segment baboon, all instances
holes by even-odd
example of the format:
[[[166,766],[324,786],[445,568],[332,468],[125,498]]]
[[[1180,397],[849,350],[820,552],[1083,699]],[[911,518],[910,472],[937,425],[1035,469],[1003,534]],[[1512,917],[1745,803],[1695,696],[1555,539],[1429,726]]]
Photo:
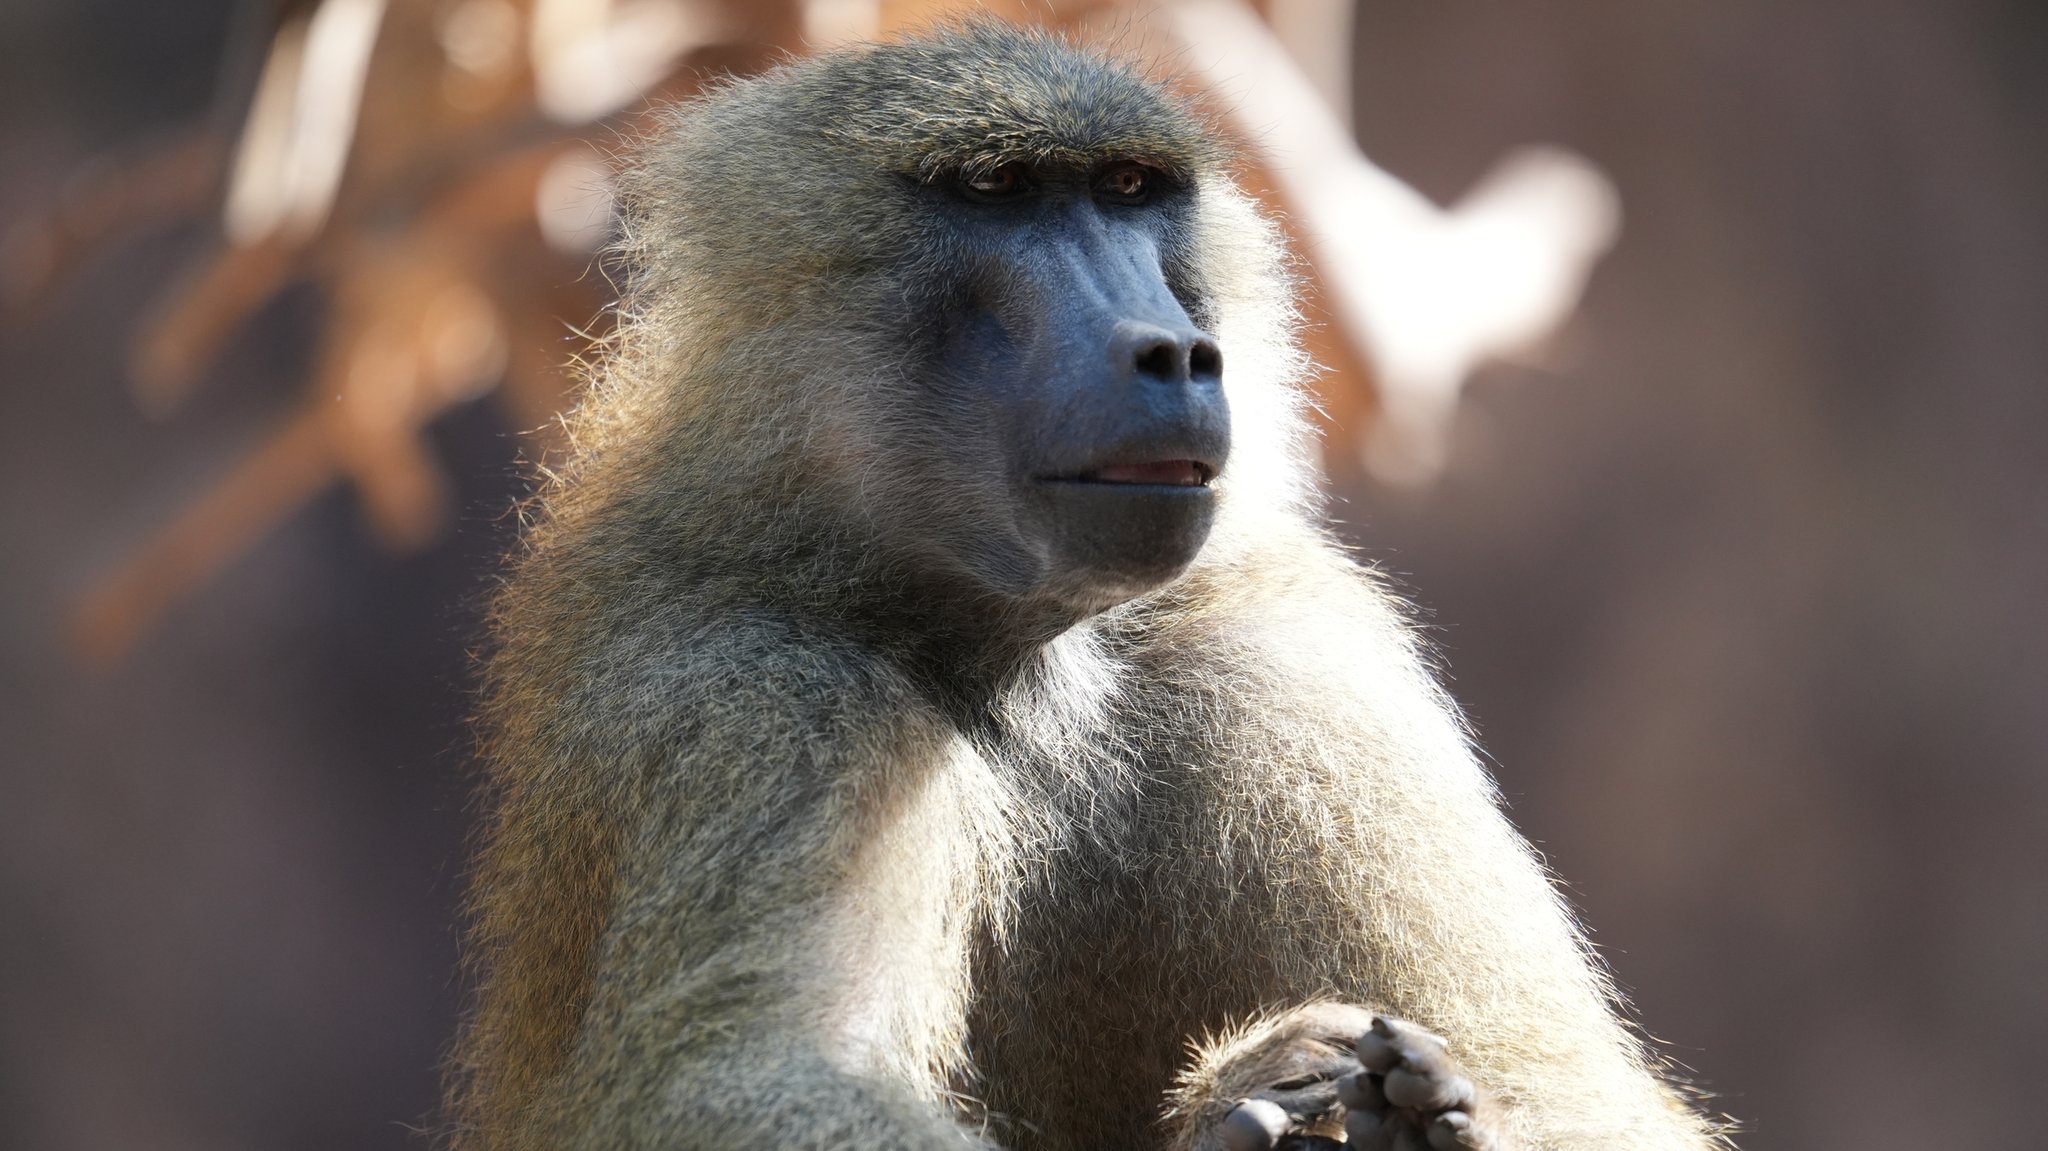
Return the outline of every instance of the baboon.
[[[1230,182],[1228,154],[1191,104],[1131,66],[1042,33],[972,24],[790,63],[678,106],[623,173],[621,321],[571,422],[572,449],[543,485],[496,606],[479,728],[492,786],[471,900],[478,1002],[453,1059],[449,1140],[460,1148],[1261,1148],[1272,1147],[1698,1149],[1718,1138],[1616,1013],[1614,994],[1545,873],[1508,823],[1398,600],[1333,542],[1321,520],[1287,269],[1274,228]]]

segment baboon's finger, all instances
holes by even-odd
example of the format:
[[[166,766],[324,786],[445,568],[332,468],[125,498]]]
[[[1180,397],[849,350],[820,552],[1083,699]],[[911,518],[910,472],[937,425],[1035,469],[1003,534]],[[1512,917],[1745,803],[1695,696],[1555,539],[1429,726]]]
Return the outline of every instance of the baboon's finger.
[[[1388,1119],[1379,1113],[1367,1110],[1354,1110],[1346,1118],[1345,1126],[1347,1137],[1353,1151],[1391,1151],[1392,1126]]]
[[[1411,1022],[1388,1015],[1375,1015],[1371,1025],[1372,1031],[1392,1041],[1431,1045],[1440,1048],[1444,1046],[1444,1040],[1434,1033]]]
[[[1378,1077],[1369,1072],[1362,1071],[1341,1078],[1336,1082],[1339,1100],[1351,1111],[1384,1111],[1389,1104]]]
[[[1384,1021],[1388,1027],[1387,1041],[1409,1062],[1417,1066],[1438,1064],[1446,1059],[1447,1043],[1442,1037],[1410,1023],[1382,1016],[1376,1018],[1376,1022]]]
[[[1221,1131],[1222,1141],[1227,1151],[1271,1151],[1280,1138],[1289,1132],[1291,1121],[1286,1111],[1276,1103],[1261,1099],[1247,1099],[1236,1106],[1223,1120]]]
[[[1384,1074],[1400,1063],[1402,1056],[1389,1035],[1383,1035],[1376,1027],[1357,1038],[1355,1045],[1355,1053],[1361,1064],[1372,1072]]]
[[[1462,1107],[1471,1103],[1476,1095],[1472,1082],[1459,1074],[1430,1074],[1401,1067],[1389,1072],[1385,1078],[1383,1088],[1387,1100],[1397,1106],[1424,1111],[1435,1111]]]
[[[1471,1134],[1471,1118],[1467,1113],[1457,1110],[1448,1110],[1439,1115],[1430,1124],[1427,1131],[1429,1143],[1436,1151],[1467,1151],[1472,1146],[1467,1137]]]

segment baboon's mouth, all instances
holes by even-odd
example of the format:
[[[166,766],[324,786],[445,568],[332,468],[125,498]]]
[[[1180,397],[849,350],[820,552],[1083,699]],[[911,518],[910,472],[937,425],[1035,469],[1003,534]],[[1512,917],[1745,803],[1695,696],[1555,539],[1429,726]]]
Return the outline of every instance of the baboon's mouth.
[[[1077,478],[1079,482],[1103,484],[1196,487],[1207,487],[1215,474],[1215,468],[1201,461],[1188,459],[1174,459],[1139,463],[1110,465],[1082,473]]]

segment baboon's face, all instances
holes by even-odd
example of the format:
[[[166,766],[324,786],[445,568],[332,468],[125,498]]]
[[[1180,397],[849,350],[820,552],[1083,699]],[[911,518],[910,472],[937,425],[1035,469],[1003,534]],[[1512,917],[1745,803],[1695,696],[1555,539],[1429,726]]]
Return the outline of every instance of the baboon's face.
[[[952,486],[944,505],[960,510],[959,522],[939,527],[956,559],[983,583],[1008,596],[1051,598],[1092,611],[1159,587],[1191,564],[1209,533],[1231,439],[1220,348],[1189,314],[1203,311],[1178,256],[1196,191],[1137,158],[1110,158],[1084,167],[1016,162],[941,179],[920,189],[932,226],[926,242],[943,254],[925,267],[960,269],[958,281],[926,296],[935,301],[936,365],[927,382],[954,433],[943,464]]]

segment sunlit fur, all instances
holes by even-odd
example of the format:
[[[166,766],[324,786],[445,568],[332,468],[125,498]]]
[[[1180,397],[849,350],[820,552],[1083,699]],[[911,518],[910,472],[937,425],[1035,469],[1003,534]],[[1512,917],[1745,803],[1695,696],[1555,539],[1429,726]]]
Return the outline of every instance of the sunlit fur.
[[[1506,1132],[1526,1148],[1679,1149],[1708,1145],[1707,1127],[1659,1080],[1539,863],[1510,827],[1398,604],[1320,526],[1287,275],[1274,229],[1232,185],[1200,120],[1132,71],[1039,35],[979,26],[797,63],[675,109],[626,174],[623,321],[571,422],[573,452],[540,493],[496,610],[481,723],[491,789],[471,898],[477,1005],[453,1060],[449,1139],[460,1148],[1212,1147],[1213,1120],[1304,1004],[1339,999],[1393,1012],[1434,1030],[1505,1108]],[[1008,160],[1143,156],[1194,181],[1190,292],[1225,351],[1235,442],[1216,528],[1192,571],[1163,589],[984,659],[936,683],[929,636],[890,598],[920,563],[919,522],[943,515],[948,492],[906,479],[909,452],[944,459],[947,432],[904,407],[906,318],[883,267],[916,249],[915,180]],[[942,640],[963,653],[1018,626],[992,605],[976,635]]]

